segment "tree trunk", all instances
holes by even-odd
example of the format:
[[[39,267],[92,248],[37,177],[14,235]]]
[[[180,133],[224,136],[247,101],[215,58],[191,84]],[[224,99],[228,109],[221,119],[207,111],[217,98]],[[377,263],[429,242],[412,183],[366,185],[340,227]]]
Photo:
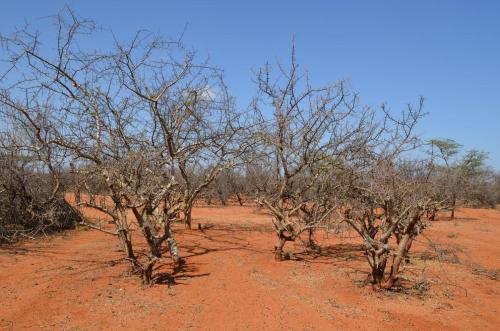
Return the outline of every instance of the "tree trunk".
[[[391,269],[390,273],[386,281],[384,282],[383,287],[387,289],[391,288],[395,283],[397,281],[400,267],[402,260],[406,258],[410,247],[413,240],[413,237],[409,234],[405,234],[402,238],[398,246],[398,249],[395,256],[393,258]]]
[[[148,225],[144,225],[142,229],[143,233],[151,252],[152,256],[157,257],[161,257],[161,242],[159,239],[155,238],[155,234],[151,227]]]
[[[283,261],[283,249],[286,242],[286,239],[282,237],[280,237],[278,242],[276,246],[275,247],[275,261]]]
[[[236,194],[238,201],[239,205],[242,206],[243,206],[243,200],[240,193],[238,193]]]
[[[452,221],[455,217],[456,200],[456,196],[454,194],[452,197],[452,201],[451,214],[450,218]]]
[[[314,240],[314,229],[311,228],[307,230],[307,236],[306,247],[310,249],[316,249],[317,247],[317,246]]]
[[[154,257],[150,257],[146,264],[143,268],[142,273],[142,280],[143,284],[148,285],[150,285],[152,283],[153,275],[153,270],[154,266],[156,263],[157,259]]]
[[[382,284],[384,277],[385,265],[385,261],[382,265],[372,267],[372,269],[371,274],[374,287],[378,289],[382,288]]]
[[[369,264],[371,268],[371,273],[372,283],[375,289],[382,289],[382,283],[384,279],[384,275],[387,261],[387,255],[384,253],[381,254],[376,252],[375,250],[366,250],[366,256],[368,260]]]
[[[413,234],[414,228],[421,216],[418,210],[408,225],[404,234],[401,238],[398,243],[398,248],[396,253],[393,258],[391,269],[389,276],[385,282],[384,281],[383,287],[387,289],[391,288],[398,279],[399,270],[402,260],[406,258],[412,243],[413,239]]]
[[[226,206],[226,198],[224,196],[222,192],[218,192],[219,199],[222,205],[225,206]]]
[[[168,246],[168,248],[175,266],[177,266],[181,263],[182,259],[180,255],[178,247],[174,237],[173,232],[170,226],[170,221],[165,222],[165,227],[164,229]]]
[[[118,233],[122,247],[128,259],[132,260],[136,260],[133,250],[132,243],[126,230],[124,229],[120,229],[119,228]]]
[[[133,248],[131,238],[128,227],[126,210],[123,208],[115,208],[113,212],[113,220],[114,224],[119,236],[122,247],[128,259],[132,262],[136,260],[135,253],[134,255]]]
[[[431,221],[432,222],[436,220],[436,211],[433,207],[433,209],[429,211],[428,216],[429,221]]]
[[[187,229],[191,229],[192,217],[192,202],[191,204],[187,204],[185,209],[184,210],[184,218],[185,228]]]
[[[135,206],[132,210],[141,229],[148,245],[150,249],[151,254],[155,257],[161,257],[161,241],[155,238],[157,233],[154,227],[151,223],[150,220],[153,215],[148,211],[143,214],[141,214],[139,210]]]

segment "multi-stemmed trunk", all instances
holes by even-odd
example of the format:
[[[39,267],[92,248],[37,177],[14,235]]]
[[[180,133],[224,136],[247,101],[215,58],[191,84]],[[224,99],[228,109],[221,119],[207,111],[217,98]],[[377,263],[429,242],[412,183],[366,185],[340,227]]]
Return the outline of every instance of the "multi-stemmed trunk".
[[[144,284],[151,284],[153,280],[153,269],[156,263],[158,262],[162,255],[161,245],[165,241],[167,242],[167,246],[174,264],[174,269],[181,265],[182,261],[177,244],[174,237],[173,232],[170,226],[170,222],[168,219],[164,224],[164,232],[163,236],[159,238],[152,234],[152,238],[147,242],[151,241],[150,250],[150,255],[147,261],[143,264],[142,269],[142,279]]]
[[[387,259],[385,257],[382,262],[381,260],[380,263],[372,266],[371,275],[373,283],[375,288],[381,288],[385,287],[383,283],[384,283],[384,278]]]
[[[403,260],[408,259],[408,254],[413,242],[415,235],[415,227],[421,216],[420,210],[413,215],[411,220],[405,228],[405,232],[397,236],[397,249],[392,256],[392,262],[389,274],[385,277],[385,270],[387,263],[389,251],[386,250],[387,242],[381,242],[379,246],[382,247],[377,250],[373,248],[366,252],[372,270],[371,273],[373,283],[376,288],[380,288],[389,289],[394,286],[399,277],[400,268]]]
[[[278,261],[282,261],[289,258],[290,256],[291,255],[285,253],[283,249],[287,241],[295,241],[296,237],[288,231],[282,229],[277,231],[278,241],[274,248],[275,248],[275,260]]]
[[[385,272],[387,261],[387,256],[388,252],[382,249],[375,249],[375,247],[371,247],[370,249],[367,249],[366,254],[367,259],[371,268],[371,279],[372,283],[375,288],[382,288],[383,286]]]
[[[394,285],[397,280],[401,264],[405,258],[407,260],[409,250],[413,241],[413,237],[410,233],[406,233],[401,239],[398,245],[397,251],[393,256],[393,258],[390,272],[387,278],[384,283],[384,288],[390,288]]]
[[[284,258],[283,249],[285,245],[286,241],[286,240],[283,236],[279,236],[279,238],[278,242],[275,246],[275,260],[278,261],[282,261]]]
[[[313,228],[309,228],[306,232],[307,232],[307,239],[304,244],[305,244],[306,248],[310,250],[317,251],[320,249],[318,245],[316,243],[314,239],[314,230]]]
[[[153,280],[153,270],[155,265],[162,256],[162,245],[165,240],[166,242],[175,267],[179,266],[182,260],[171,227],[171,218],[167,215],[163,215],[163,219],[159,220],[160,215],[158,215],[151,209],[141,211],[137,208],[133,207],[132,210],[140,226],[149,248],[149,255],[146,262],[142,263],[135,262],[141,268],[141,276],[144,284],[150,284]],[[155,222],[159,221],[161,221],[163,225],[163,235],[155,226]]]

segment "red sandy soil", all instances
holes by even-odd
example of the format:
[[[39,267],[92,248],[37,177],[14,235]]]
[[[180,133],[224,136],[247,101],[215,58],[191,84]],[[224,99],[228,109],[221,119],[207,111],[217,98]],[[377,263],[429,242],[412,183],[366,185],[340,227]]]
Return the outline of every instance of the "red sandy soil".
[[[156,273],[162,275],[161,283],[150,287],[141,286],[137,276],[130,274],[128,264],[122,260],[116,238],[95,230],[77,230],[0,249],[0,329],[11,330],[29,329],[40,330],[312,330],[352,329],[371,330],[400,329],[439,330],[445,329],[474,330],[500,330],[500,301],[498,281],[500,265],[500,211],[461,209],[456,220],[450,221],[445,218],[432,224],[414,245],[411,262],[405,266],[405,288],[398,292],[375,292],[365,283],[368,267],[353,232],[339,237],[318,233],[317,240],[324,246],[320,255],[306,255],[301,243],[285,246],[297,256],[295,260],[275,262],[272,250],[275,239],[271,230],[269,217],[253,208],[232,206],[222,208],[199,207],[194,210],[194,225],[201,223],[208,228],[202,231],[176,228],[177,238],[187,262],[183,269],[173,274],[169,258],[165,259]]]

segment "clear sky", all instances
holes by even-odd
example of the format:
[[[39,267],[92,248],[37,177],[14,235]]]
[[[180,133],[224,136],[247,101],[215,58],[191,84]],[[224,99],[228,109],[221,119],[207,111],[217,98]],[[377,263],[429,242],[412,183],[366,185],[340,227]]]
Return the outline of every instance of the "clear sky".
[[[340,79],[348,79],[360,94],[364,103],[375,107],[386,101],[393,110],[401,109],[409,102],[416,102],[420,95],[425,96],[428,116],[421,124],[419,130],[425,138],[453,138],[469,149],[476,148],[490,153],[489,164],[500,170],[500,1],[421,0],[417,1],[249,1],[145,1],[111,1],[107,0],[65,1],[17,1],[3,1],[0,9],[0,32],[7,33],[25,20],[29,22],[57,13],[66,3],[81,16],[93,19],[103,26],[111,29],[120,37],[130,37],[137,29],[146,29],[176,38],[188,23],[184,41],[204,54],[209,54],[213,64],[225,69],[227,81],[240,106],[245,107],[256,90],[252,82],[252,71],[266,62],[287,59],[292,35],[296,36],[297,55],[299,63],[309,70],[313,83],[321,84]]]

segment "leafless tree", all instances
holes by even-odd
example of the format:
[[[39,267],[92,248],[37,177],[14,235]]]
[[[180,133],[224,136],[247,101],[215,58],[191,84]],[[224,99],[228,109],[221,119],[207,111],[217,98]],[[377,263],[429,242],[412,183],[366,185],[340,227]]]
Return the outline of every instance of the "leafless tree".
[[[48,143],[51,138],[51,134],[43,123],[43,116],[39,116],[36,121],[19,113],[4,105],[0,105],[0,117],[2,124],[0,131],[0,243],[4,241],[11,242],[21,238],[33,238],[38,235],[60,230],[72,228],[80,221],[80,216],[77,211],[64,200],[64,164],[66,157],[64,151]],[[0,100],[5,96],[1,94]]]
[[[353,162],[345,162],[346,170],[335,180],[344,182],[340,190],[335,193],[344,201],[341,208],[337,210],[338,216],[350,225],[363,239],[367,259],[371,268],[371,280],[376,288],[392,288],[400,277],[400,268],[410,249],[413,241],[425,227],[427,211],[441,209],[444,203],[435,199],[431,176],[434,169],[433,158],[417,159],[417,150],[423,145],[413,131],[422,115],[422,99],[418,107],[409,106],[400,118],[395,117],[383,108],[383,119],[375,136],[364,152],[364,156]],[[390,263],[390,272],[385,272]]]
[[[489,201],[484,192],[498,192],[498,177],[484,167],[485,154],[472,150],[452,165],[450,161],[460,147],[452,141],[433,140],[431,144],[445,162],[446,168],[436,165],[434,149],[424,159],[420,150],[423,145],[413,131],[423,114],[423,99],[417,107],[411,106],[398,118],[383,106],[380,112],[361,106],[357,97],[343,81],[321,87],[313,87],[307,74],[297,64],[293,46],[289,65],[263,66],[256,75],[258,94],[250,107],[251,119],[238,112],[220,70],[211,66],[176,39],[170,40],[140,30],[128,42],[112,37],[109,48],[95,49],[90,46],[100,31],[92,21],[82,19],[67,8],[55,17],[55,39],[44,39],[37,31],[25,26],[8,36],[0,36],[4,55],[0,75],[0,114],[6,124],[1,127],[0,158],[0,238],[11,240],[20,235],[30,236],[54,226],[64,227],[63,216],[117,237],[127,258],[146,284],[154,281],[153,269],[168,250],[176,267],[183,262],[174,236],[173,223],[183,215],[185,226],[190,228],[193,203],[198,197],[215,193],[223,203],[234,194],[242,205],[244,198],[252,197],[271,214],[276,235],[275,260],[282,260],[291,256],[284,252],[285,243],[307,236],[306,247],[317,248],[313,231],[345,222],[359,234],[364,243],[372,282],[377,288],[392,288],[401,277],[401,268],[414,240],[425,227],[426,215],[433,214],[451,200],[453,209],[461,188],[468,194],[459,196],[467,200]],[[86,218],[82,219],[64,200],[64,193],[73,193],[75,202]],[[137,250],[131,237],[138,231],[147,245],[146,251]],[[90,209],[112,223],[114,228],[85,214]],[[436,169],[446,169],[444,178],[436,175]],[[452,177],[458,179],[448,186]]]
[[[239,168],[229,168],[224,170],[220,174],[205,192],[204,197],[208,204],[211,204],[213,200],[218,200],[221,205],[226,205],[229,199],[236,199],[240,206],[244,205],[249,196],[249,187],[252,186],[248,183],[243,171]]]
[[[308,77],[299,68],[295,58],[295,51],[293,47],[289,69],[279,64],[275,72],[268,64],[257,73],[256,81],[259,93],[253,104],[255,114],[254,145],[252,150],[248,176],[253,178],[258,202],[266,208],[271,214],[278,241],[275,247],[275,260],[281,260],[288,255],[282,251],[287,241],[294,241],[306,230],[310,234],[308,242],[313,247],[312,234],[313,229],[326,225],[337,205],[331,195],[337,188],[337,183],[328,180],[330,173],[340,165],[339,158],[353,152],[365,143],[364,137],[369,134],[371,117],[369,113],[358,106],[357,96],[347,90],[344,81],[318,88],[311,85]]]
[[[119,237],[128,258],[136,270],[140,271],[145,283],[151,282],[153,266],[162,254],[161,244],[167,242],[175,262],[181,262],[170,225],[180,210],[185,210],[179,190],[182,186],[176,181],[176,171],[180,170],[187,176],[188,167],[204,159],[217,160],[207,176],[210,181],[226,161],[228,140],[218,140],[221,135],[234,133],[228,122],[223,120],[231,110],[228,95],[223,95],[226,102],[219,118],[216,111],[206,114],[214,106],[207,78],[200,71],[206,67],[193,65],[193,54],[185,50],[178,40],[167,41],[145,32],[140,32],[128,43],[115,42],[111,49],[98,51],[85,48],[86,42],[96,34],[95,23],[80,18],[68,9],[56,16],[56,39],[42,42],[41,37],[26,26],[10,36],[2,36],[2,41],[9,65],[2,77],[0,103],[12,113],[17,121],[30,127],[32,136],[46,135],[46,146],[66,152],[66,164],[79,179],[77,186],[89,195],[79,202],[80,206],[95,209],[108,216],[115,226],[115,231],[88,224]],[[134,223],[127,213],[130,209],[133,213],[136,221],[149,247],[149,254],[142,260],[134,253],[131,236]],[[212,129],[212,122],[196,120],[200,114],[220,125],[224,131]],[[106,192],[90,186],[96,182],[105,183]],[[97,193],[107,195],[110,199],[95,199]],[[177,111],[178,117],[171,117],[167,110]],[[185,144],[173,146],[180,138]],[[174,131],[168,131],[170,122]],[[216,93],[227,93],[225,89]]]
[[[235,111],[233,99],[229,94],[220,71],[205,64],[194,64],[195,53],[186,50],[180,60],[172,57],[162,58],[156,53],[162,51],[161,43],[158,39],[150,40],[139,34],[127,47],[119,46],[120,53],[116,59],[116,65],[122,85],[137,96],[139,102],[145,104],[145,110],[149,111],[154,127],[151,133],[150,143],[157,148],[162,149],[163,156],[171,166],[169,175],[178,178],[180,186],[183,192],[180,203],[183,213],[186,227],[191,228],[191,214],[194,201],[207,186],[214,181],[221,171],[233,167],[239,154],[245,150],[243,140],[239,139],[239,134],[243,129],[240,123],[240,115]]]

